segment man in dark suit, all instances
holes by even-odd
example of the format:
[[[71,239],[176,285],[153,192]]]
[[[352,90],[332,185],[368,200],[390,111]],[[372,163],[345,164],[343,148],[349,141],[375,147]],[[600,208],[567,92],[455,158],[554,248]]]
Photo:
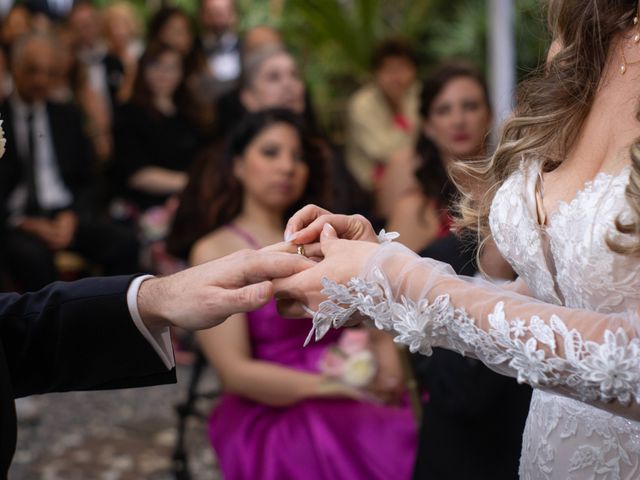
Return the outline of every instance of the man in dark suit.
[[[274,295],[271,279],[289,276],[315,264],[303,256],[286,253],[295,251],[295,246],[287,245],[277,251],[241,251],[221,259],[197,266],[165,278],[152,278],[148,276],[92,278],[70,283],[55,283],[38,292],[25,294],[0,294],[0,479],[5,480],[15,447],[16,429],[14,398],[35,394],[76,390],[94,390],[146,386],[175,382],[175,364],[170,340],[169,325],[192,330],[210,328],[220,323],[232,314],[254,310],[265,304]]]
[[[75,251],[103,267],[105,273],[110,275],[131,273],[137,270],[138,245],[134,233],[106,220],[96,219],[93,215],[92,157],[88,141],[83,131],[81,116],[75,107],[47,102],[51,80],[56,68],[56,54],[50,37],[40,34],[34,34],[17,41],[12,57],[12,69],[15,87],[15,92],[0,108],[7,140],[7,150],[0,162],[0,227],[5,230],[5,263],[11,277],[25,290],[35,290],[57,279],[58,275],[54,263],[54,252],[61,250]]]
[[[214,101],[221,95],[236,87],[241,73],[241,41],[236,31],[238,18],[235,0],[200,0],[198,13],[201,30],[201,41],[212,80],[206,87],[207,92],[202,92],[207,98]]]

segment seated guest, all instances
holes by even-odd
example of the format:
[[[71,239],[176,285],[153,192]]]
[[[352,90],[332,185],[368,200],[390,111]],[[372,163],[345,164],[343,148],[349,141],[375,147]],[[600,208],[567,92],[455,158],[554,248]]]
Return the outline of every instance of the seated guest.
[[[269,108],[278,107],[290,109],[297,114],[308,113],[306,91],[296,60],[281,44],[271,44],[253,51],[244,58],[243,72],[240,86],[235,95],[232,91],[227,95],[221,98],[216,108],[219,134],[222,138],[240,122],[247,112],[254,112]]]
[[[222,136],[230,129],[228,122],[235,124],[246,114],[247,110],[241,99],[241,91],[249,82],[248,74],[243,66],[243,74],[241,74],[241,84],[223,95],[216,101],[215,108],[216,114],[220,118],[219,127]],[[247,64],[248,60],[253,58],[255,52],[271,47],[275,50],[279,47],[285,49],[284,44],[279,32],[274,28],[266,26],[258,26],[245,31],[242,47],[242,58],[243,64]],[[253,76],[253,72],[249,75]]]
[[[104,165],[111,158],[112,150],[112,121],[107,98],[101,95],[90,85],[85,65],[78,59],[73,42],[72,33],[65,27],[61,27],[56,31],[58,58],[58,65],[56,77],[52,84],[50,95],[50,100],[61,103],[73,102],[81,111],[84,119],[85,131],[92,144],[94,152],[99,163]]]
[[[10,54],[11,47],[17,38],[30,32],[32,27],[32,22],[31,13],[27,7],[24,4],[16,3],[10,9],[2,20],[0,38],[3,50],[8,57]]]
[[[391,158],[385,175],[377,192],[385,196],[378,203],[387,205],[390,209],[387,227],[401,234],[401,242],[416,252],[423,250],[437,238],[448,235],[450,223],[449,208],[456,196],[456,190],[448,175],[448,169],[456,160],[478,158],[486,153],[485,140],[491,127],[492,117],[485,80],[473,67],[461,63],[443,65],[426,80],[420,98],[420,134],[416,143]]]
[[[70,31],[74,34],[74,43],[80,61],[86,66],[89,83],[94,90],[109,100],[111,111],[119,104],[119,96],[124,84],[125,76],[125,67],[119,58],[109,52],[103,34],[102,21],[99,10],[89,1],[81,0],[74,4],[67,20]]]
[[[241,41],[237,33],[238,18],[235,0],[200,0],[199,5],[199,21],[201,29],[201,42],[203,46],[206,58],[206,62],[213,80],[206,95],[210,102],[237,86],[241,71],[240,45]]]
[[[275,45],[283,45],[284,43],[281,35],[279,31],[273,27],[266,25],[257,25],[244,32],[241,54],[245,58],[254,52],[265,47]]]
[[[30,34],[17,42],[12,53],[12,68],[16,92],[2,105],[0,112],[7,139],[7,152],[0,162],[0,218],[5,237],[4,253],[7,270],[19,286],[27,290],[35,290],[57,279],[58,275],[54,262],[54,252],[61,250],[74,251],[101,265],[106,274],[120,274],[134,272],[137,267],[137,244],[135,237],[113,225],[96,219],[92,214],[92,159],[88,142],[83,132],[80,114],[73,106],[47,103],[55,70],[56,50],[54,39],[44,34]]]
[[[113,171],[117,189],[121,198],[125,200],[128,211],[118,217],[131,221],[139,227],[144,243],[151,243],[162,239],[171,220],[175,204],[171,199],[181,192],[187,181],[187,171],[201,143],[197,126],[196,109],[185,86],[183,60],[179,52],[165,45],[155,44],[148,47],[140,60],[138,76],[135,83],[132,100],[118,109],[114,127],[114,160]]]
[[[141,211],[162,204],[171,196],[181,192],[187,181],[187,171],[199,146],[199,139],[196,119],[193,115],[195,108],[185,87],[182,57],[179,52],[167,46],[156,44],[149,46],[140,60],[139,67],[140,74],[135,82],[132,100],[117,110],[114,129],[115,152],[114,167],[123,185],[124,195]]]
[[[123,75],[121,87],[117,93],[117,99],[120,104],[129,99],[136,74],[137,61],[142,53],[143,46],[139,38],[140,25],[136,12],[129,3],[120,1],[109,5],[103,11],[103,27],[108,54],[119,60],[123,67]]]
[[[147,32],[147,44],[160,43],[168,46],[180,52],[184,59],[186,83],[194,97],[200,102],[202,107],[211,103],[204,92],[214,80],[208,68],[202,47],[199,40],[195,38],[190,20],[186,12],[178,7],[166,6],[159,9],[150,20]]]
[[[429,393],[429,400],[425,403],[414,479],[470,478],[492,480],[517,479],[522,434],[528,411],[531,389],[493,371],[480,362],[443,349],[435,349],[431,357],[415,356],[418,378]],[[465,64],[446,64],[437,69],[424,83],[420,107],[422,121],[420,138],[414,150],[398,156],[391,161],[412,166],[415,172],[415,187],[402,194],[392,209],[387,228],[401,233],[400,241],[422,255],[451,264],[457,273],[472,276],[477,272],[475,259],[476,245],[472,239],[458,237],[450,232],[452,203],[458,191],[448,176],[448,169],[456,159],[474,158],[486,154],[485,138],[491,125],[491,112],[486,81],[476,69]],[[510,277],[512,270],[500,271],[501,266],[489,263],[487,255],[482,258],[483,267],[495,276]],[[455,461],[459,451],[466,451],[465,462]],[[387,174],[400,171],[390,164]],[[499,458],[491,453],[501,451]]]
[[[33,17],[30,11],[24,4],[18,3],[14,3],[4,17],[0,23],[0,48],[2,51],[2,67],[0,75],[0,93],[1,101],[4,101],[13,90],[13,84],[10,72],[10,59],[12,47],[17,39],[33,30]]]
[[[412,145],[416,138],[419,129],[418,108],[419,87],[416,81],[417,60],[412,48],[402,40],[386,40],[375,50],[372,61],[373,80],[355,93],[349,101],[347,116],[347,134],[346,155],[347,165],[362,187],[371,192],[384,172],[385,164],[393,154]]]
[[[320,341],[302,348],[311,323],[279,317],[273,300],[258,310],[233,316],[225,325],[199,336],[200,346],[220,376],[225,393],[211,415],[209,435],[225,478],[276,480],[285,478],[326,479],[406,479],[410,477],[417,437],[411,409],[402,401],[403,373],[396,348],[388,335],[360,330],[349,333],[333,331]],[[184,193],[177,219],[178,237],[195,232],[206,232],[191,249],[191,262],[197,264],[246,248],[256,249],[282,240],[286,218],[300,206],[310,202],[322,202],[329,179],[324,171],[322,158],[296,116],[288,110],[268,110],[248,116],[230,138],[223,155],[209,163],[200,178],[193,178]],[[322,366],[336,349],[355,345],[341,337],[355,334],[362,340],[370,335],[368,379],[359,384],[338,380]],[[191,215],[191,205],[198,203],[206,210],[198,222],[179,222],[181,214]],[[376,376],[372,364],[374,360],[378,367]]]
[[[216,109],[219,136],[224,137],[249,112],[256,112],[268,108],[278,107],[289,109],[295,113],[302,114],[308,129],[314,135],[330,165],[334,180],[332,198],[335,199],[334,210],[341,213],[361,213],[365,211],[368,200],[346,167],[341,152],[320,132],[316,122],[310,99],[296,61],[290,53],[281,45],[275,42],[275,36],[264,33],[265,27],[259,27],[263,32],[258,34],[268,44],[250,52],[244,59],[241,87],[236,93],[232,92],[221,98]],[[253,35],[249,35],[249,39],[256,43]]]
[[[178,51],[185,57],[192,52],[196,43],[189,17],[185,11],[177,7],[170,6],[166,6],[157,10],[150,19],[147,31],[147,44],[160,43],[171,47]]]

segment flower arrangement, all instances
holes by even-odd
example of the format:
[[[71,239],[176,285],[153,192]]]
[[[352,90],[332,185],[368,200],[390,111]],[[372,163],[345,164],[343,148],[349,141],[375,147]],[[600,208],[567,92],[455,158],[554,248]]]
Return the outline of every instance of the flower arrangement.
[[[338,381],[352,387],[362,389],[370,385],[377,373],[377,365],[375,357],[370,348],[370,335],[365,329],[347,329],[342,334],[337,343],[326,350],[320,361],[319,367],[321,372],[334,380]]]

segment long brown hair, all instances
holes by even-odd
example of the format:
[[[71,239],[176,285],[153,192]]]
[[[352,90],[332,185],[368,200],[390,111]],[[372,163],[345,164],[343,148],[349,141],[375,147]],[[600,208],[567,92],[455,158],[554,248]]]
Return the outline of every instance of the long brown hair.
[[[515,171],[522,160],[541,159],[544,171],[550,171],[561,163],[574,142],[590,110],[606,65],[607,55],[614,39],[631,25],[638,8],[638,0],[549,0],[548,9],[549,28],[559,48],[557,53],[519,86],[516,110],[512,118],[505,122],[498,146],[493,156],[485,161],[457,163],[453,170],[478,180],[472,191],[461,186],[464,196],[459,206],[458,227],[476,230],[484,240],[489,236],[488,216],[492,199],[503,182]],[[632,170],[626,192],[626,198],[635,215],[634,221],[627,224],[616,221],[617,231],[635,235],[637,242],[621,245],[607,238],[610,248],[618,253],[640,255],[640,138],[631,148]]]
[[[437,199],[439,204],[448,208],[457,196],[456,188],[450,180],[444,160],[435,143],[421,131],[416,145],[416,149],[420,162],[415,174],[425,195],[431,199]],[[439,65],[423,82],[419,108],[420,117],[423,122],[429,118],[432,113],[431,109],[435,100],[449,84],[451,81],[461,78],[467,78],[475,82],[482,89],[484,106],[491,113],[491,105],[487,83],[480,70],[470,63],[459,61],[449,61]]]
[[[173,99],[178,113],[182,115],[190,121],[192,125],[202,131],[206,131],[208,119],[203,113],[203,107],[197,105],[186,83],[186,71],[185,60],[181,53],[175,49],[167,45],[157,42],[148,45],[148,46],[138,62],[137,74],[134,82],[131,102],[147,110],[151,116],[155,116],[160,115],[153,103],[153,95],[146,79],[145,71],[165,54],[169,53],[177,55],[180,60],[182,71],[182,77],[173,95]]]
[[[244,189],[242,184],[233,173],[234,166],[237,159],[242,156],[251,143],[266,129],[277,124],[285,124],[294,128],[300,140],[303,160],[309,167],[309,175],[305,189],[300,199],[285,212],[285,219],[310,202],[329,207],[328,189],[330,184],[329,172],[323,153],[314,139],[307,131],[302,118],[289,110],[276,108],[246,115],[243,120],[231,134],[223,146],[212,150],[196,161],[189,176],[189,181],[180,198],[180,205],[175,216],[172,230],[167,240],[167,247],[172,254],[183,258],[187,257],[192,246],[200,238],[212,231],[227,224],[240,214],[243,206]]]

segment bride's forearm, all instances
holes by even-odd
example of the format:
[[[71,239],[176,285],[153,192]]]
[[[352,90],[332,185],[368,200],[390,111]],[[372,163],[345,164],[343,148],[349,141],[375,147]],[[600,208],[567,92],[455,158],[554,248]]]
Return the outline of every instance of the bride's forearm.
[[[348,296],[330,288],[339,304],[354,308],[373,319],[378,327],[393,331],[398,342],[407,344],[413,350],[429,355],[433,346],[444,347],[479,359],[500,373],[516,377],[519,381],[581,399],[632,418],[638,415],[637,403],[640,396],[640,324],[637,311],[610,313],[570,308],[545,302],[520,294],[518,284],[506,289],[480,279],[459,277],[445,264],[428,259],[422,259],[400,245],[384,245],[371,257],[362,274],[363,283],[350,283]]]

